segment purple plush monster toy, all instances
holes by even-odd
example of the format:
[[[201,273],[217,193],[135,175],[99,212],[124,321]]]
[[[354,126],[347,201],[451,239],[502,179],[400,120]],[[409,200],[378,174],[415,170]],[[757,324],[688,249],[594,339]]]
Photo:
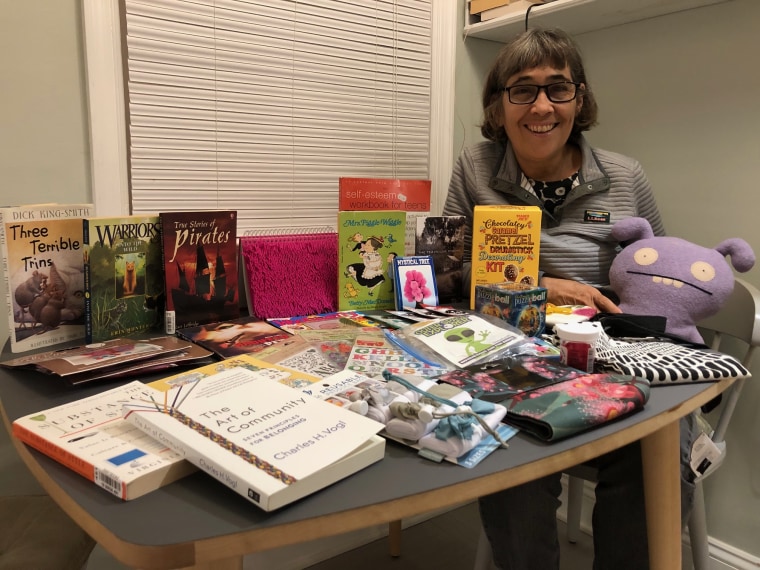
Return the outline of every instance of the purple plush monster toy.
[[[750,245],[741,238],[727,239],[711,249],[674,237],[655,237],[648,221],[642,218],[628,218],[617,222],[610,233],[618,242],[630,242],[618,255],[612,264],[609,275],[611,287],[620,298],[620,307],[623,313],[666,316],[666,332],[697,343],[704,342],[696,327],[696,323],[709,316],[716,314],[733,291],[734,275],[725,257],[729,255],[737,272],[747,272],[755,264],[755,255]]]

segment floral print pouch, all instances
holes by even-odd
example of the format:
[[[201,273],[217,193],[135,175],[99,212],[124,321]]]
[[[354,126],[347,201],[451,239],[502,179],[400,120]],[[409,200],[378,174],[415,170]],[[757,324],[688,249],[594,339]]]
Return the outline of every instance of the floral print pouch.
[[[582,374],[572,379],[534,390],[518,394],[502,404],[507,407],[507,413],[503,421],[543,441],[549,442],[560,440],[639,411],[643,408],[649,397],[650,386],[647,380],[639,377],[603,373],[599,374]]]

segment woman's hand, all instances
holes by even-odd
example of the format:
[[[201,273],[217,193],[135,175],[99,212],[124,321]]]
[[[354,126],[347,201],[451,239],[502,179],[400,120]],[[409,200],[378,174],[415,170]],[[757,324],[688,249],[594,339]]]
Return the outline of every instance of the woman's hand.
[[[572,280],[549,277],[544,276],[540,281],[539,285],[547,289],[547,301],[555,305],[583,305],[594,307],[600,312],[613,313],[620,313],[622,312],[614,302],[605,296],[597,289],[589,285]]]

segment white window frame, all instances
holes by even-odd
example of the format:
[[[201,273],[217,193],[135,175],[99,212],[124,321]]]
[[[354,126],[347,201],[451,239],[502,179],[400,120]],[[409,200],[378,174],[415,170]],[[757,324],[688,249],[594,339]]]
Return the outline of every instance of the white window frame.
[[[119,0],[82,0],[84,28],[90,134],[92,196],[97,216],[127,215],[130,211],[124,79],[122,68],[122,48]],[[429,167],[432,184],[432,212],[440,213],[446,194],[453,164],[454,81],[457,15],[457,0],[434,0],[433,5],[432,72],[431,84],[430,151]]]

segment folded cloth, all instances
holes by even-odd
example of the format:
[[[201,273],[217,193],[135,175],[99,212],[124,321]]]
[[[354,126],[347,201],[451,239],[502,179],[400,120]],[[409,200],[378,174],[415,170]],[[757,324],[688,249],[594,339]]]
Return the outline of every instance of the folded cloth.
[[[736,359],[728,355],[713,351],[667,342],[642,340],[638,341],[625,341],[611,338],[603,331],[596,345],[596,369],[603,371],[646,378],[652,385],[714,381],[731,377],[746,377],[750,372]]]
[[[568,437],[639,411],[643,408],[649,397],[649,382],[642,378],[604,373],[600,374],[585,374],[573,379],[519,394],[504,403],[507,408],[507,413],[503,421],[543,441],[554,441]]]

